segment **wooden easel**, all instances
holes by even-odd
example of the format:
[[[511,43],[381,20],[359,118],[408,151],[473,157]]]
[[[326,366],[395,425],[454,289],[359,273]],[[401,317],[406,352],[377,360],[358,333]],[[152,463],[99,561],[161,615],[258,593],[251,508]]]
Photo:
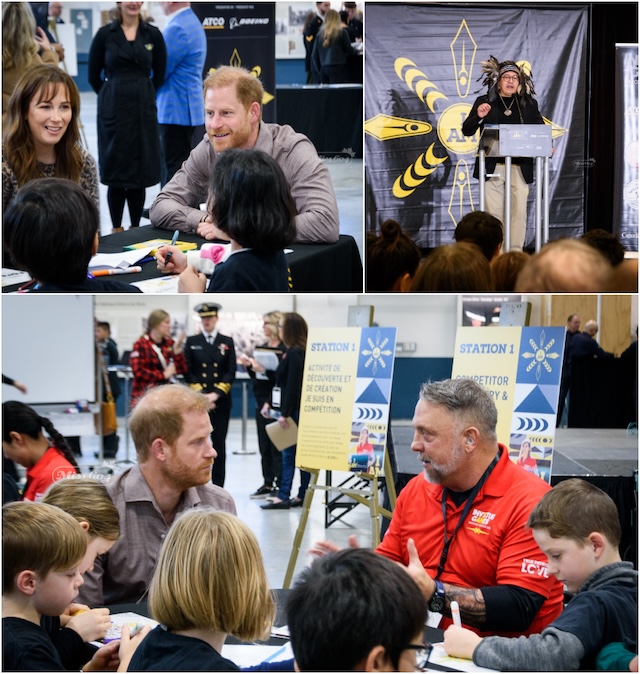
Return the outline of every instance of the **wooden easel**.
[[[318,484],[320,469],[299,468],[311,473],[310,483],[305,495],[300,521],[295,536],[289,562],[283,584],[284,590],[290,587],[307,523],[313,496],[316,490],[329,491],[336,491],[356,501],[369,507],[371,520],[371,546],[376,549],[380,542],[380,516],[391,518],[396,501],[396,493],[388,451],[385,449],[384,472],[384,477],[390,500],[391,510],[381,507],[379,503],[378,476],[368,473],[357,473],[357,477],[369,481],[370,488],[352,489],[336,486]]]

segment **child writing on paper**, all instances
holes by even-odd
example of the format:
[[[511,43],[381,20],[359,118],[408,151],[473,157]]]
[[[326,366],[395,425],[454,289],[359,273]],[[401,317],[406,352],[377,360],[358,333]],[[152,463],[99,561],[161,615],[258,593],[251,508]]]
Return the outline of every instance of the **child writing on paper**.
[[[59,508],[74,517],[80,524],[87,538],[87,549],[79,567],[80,575],[92,570],[97,556],[104,554],[113,546],[120,536],[119,514],[103,483],[88,477],[78,476],[59,480],[51,485],[42,498],[42,502]],[[78,669],[88,660],[96,647],[87,642],[103,639],[111,625],[109,608],[90,608],[84,604],[71,603],[60,616],[42,616],[41,625],[49,634],[58,652],[63,663],[67,669]],[[83,654],[90,655],[82,659]]]
[[[540,633],[518,638],[494,637],[483,638],[461,627],[451,626],[445,631],[444,646],[448,655],[472,659],[476,665],[506,671],[532,670],[543,671],[564,671],[594,668],[597,655],[608,643],[627,642],[637,647],[637,573],[630,562],[622,562],[618,549],[621,535],[621,526],[616,506],[610,497],[592,484],[580,479],[570,479],[560,483],[547,493],[533,509],[527,521],[534,538],[548,559],[547,571],[554,574],[574,596],[557,619]]]
[[[2,404],[2,448],[5,457],[14,461],[27,469],[26,476],[27,480],[22,496],[23,501],[38,501],[53,482],[65,476],[80,473],[80,469],[72,452],[65,439],[56,429],[49,418],[40,416],[33,408],[19,401],[7,401]]]
[[[152,631],[131,660],[129,671],[239,671],[235,664],[220,654],[228,633],[244,641],[268,638],[275,615],[275,608],[257,539],[248,526],[235,516],[225,512],[200,507],[186,512],[171,526],[163,544],[149,590],[149,615],[162,624]]]
[[[90,259],[97,251],[100,226],[100,216],[95,203],[79,185],[67,179],[55,178],[34,179],[21,187],[15,198],[5,211],[3,221],[4,242],[17,266],[30,274],[35,283],[31,290],[45,292],[97,293],[110,292],[129,293],[141,292],[137,287],[108,278],[92,278],[88,271]]]
[[[79,568],[87,549],[87,539],[82,527],[71,515],[52,505],[40,503],[13,502],[5,505],[2,510],[3,574],[3,669],[9,671],[61,671],[65,667],[47,632],[40,624],[42,616],[58,616],[75,598],[83,581]],[[126,671],[132,653],[148,632],[148,628],[130,640],[128,629],[123,630],[122,640],[109,643],[97,650],[91,659],[83,665],[82,671]]]
[[[220,233],[219,238],[230,241],[230,253],[226,253],[218,247],[209,248],[208,259],[216,263],[207,290],[211,292],[289,292],[289,272],[283,249],[294,241],[296,235],[295,220],[295,205],[282,170],[274,159],[262,151],[232,149],[220,154],[210,178],[208,209]],[[192,264],[202,259],[202,253],[197,251],[187,257],[174,246],[160,248],[157,255],[158,267],[164,271],[180,273],[179,292],[204,292],[207,278]],[[169,250],[172,254],[171,262],[165,265],[166,255]]]

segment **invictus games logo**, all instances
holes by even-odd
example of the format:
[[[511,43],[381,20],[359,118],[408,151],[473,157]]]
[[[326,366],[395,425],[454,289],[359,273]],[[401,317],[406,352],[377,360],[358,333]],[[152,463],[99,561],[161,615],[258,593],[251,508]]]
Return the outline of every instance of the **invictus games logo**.
[[[419,154],[395,180],[392,190],[393,196],[399,199],[407,198],[423,185],[439,166],[455,155],[457,159],[449,203],[449,213],[456,224],[460,214],[473,209],[470,185],[470,170],[468,161],[474,162],[480,137],[479,130],[472,138],[462,135],[462,125],[473,106],[465,100],[471,95],[471,84],[475,76],[477,46],[466,22],[462,20],[456,35],[450,44],[451,58],[458,100],[453,100],[441,90],[415,62],[405,57],[397,57],[394,62],[394,70],[397,76],[417,98],[436,118],[435,131],[442,147],[437,150],[435,141],[426,141],[427,150]],[[365,122],[364,131],[381,142],[430,134],[434,129],[432,123],[382,114],[378,114]],[[543,116],[544,122],[552,126],[552,138],[557,138],[567,132]],[[519,61],[518,65],[526,70],[532,70],[528,61]],[[447,103],[442,111],[436,109]]]

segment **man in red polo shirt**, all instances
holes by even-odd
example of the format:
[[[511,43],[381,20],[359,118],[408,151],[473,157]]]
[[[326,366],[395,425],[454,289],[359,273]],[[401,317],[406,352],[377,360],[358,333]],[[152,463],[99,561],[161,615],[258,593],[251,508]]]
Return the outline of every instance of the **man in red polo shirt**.
[[[531,509],[550,488],[547,483],[517,466],[509,459],[506,447],[498,443],[496,435],[497,410],[489,394],[473,380],[455,379],[423,385],[413,418],[414,438],[411,448],[423,463],[423,473],[412,479],[399,495],[390,526],[377,552],[404,565],[429,602],[430,611],[443,614],[439,626],[444,629],[451,623],[451,601],[458,601],[463,625],[482,635],[518,636],[539,632],[559,615],[562,609],[563,586],[547,572],[546,558],[525,526]],[[316,549],[319,553],[336,548],[332,543],[320,543]]]

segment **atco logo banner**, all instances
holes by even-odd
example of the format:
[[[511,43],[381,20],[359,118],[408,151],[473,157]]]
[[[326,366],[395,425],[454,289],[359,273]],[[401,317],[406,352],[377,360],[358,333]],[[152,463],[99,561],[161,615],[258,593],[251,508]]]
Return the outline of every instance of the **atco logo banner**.
[[[246,68],[262,81],[265,92],[263,103],[263,121],[268,122],[276,122],[275,99],[275,2],[260,2],[241,4],[220,4],[195,2],[190,6],[201,21],[207,36],[207,55],[205,63],[204,76],[206,77],[210,71],[223,65],[240,66]]]
[[[431,247],[452,242],[455,225],[464,214],[478,207],[478,184],[472,176],[479,137],[465,137],[460,129],[481,89],[481,61],[493,55],[500,60],[513,59],[532,73],[538,103],[545,122],[551,126],[556,150],[551,165],[550,185],[552,238],[579,235],[584,217],[585,128],[584,124],[587,16],[586,7],[542,9],[459,7],[371,3],[367,7],[366,35],[367,55],[365,112],[367,203],[368,229],[374,230],[387,218],[397,219],[420,246]],[[528,242],[534,238],[532,189],[529,212]]]

